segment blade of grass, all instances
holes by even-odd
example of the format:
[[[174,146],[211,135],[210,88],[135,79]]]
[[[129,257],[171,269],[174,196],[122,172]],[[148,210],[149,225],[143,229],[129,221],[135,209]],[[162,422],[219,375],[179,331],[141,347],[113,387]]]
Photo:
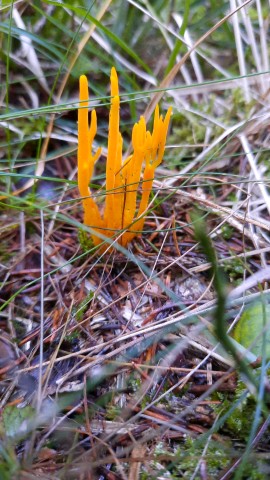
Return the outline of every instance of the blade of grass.
[[[165,76],[170,72],[174,65],[178,54],[183,43],[181,40],[177,39],[173,50],[171,53],[165,72]],[[185,3],[184,8],[184,12],[182,24],[179,31],[179,36],[183,37],[188,25],[189,16],[190,10],[191,0],[186,0]]]
[[[227,302],[226,281],[223,272],[217,262],[216,254],[211,241],[206,231],[206,227],[204,222],[199,214],[193,213],[194,229],[196,238],[200,244],[208,261],[211,265],[211,270],[213,277],[213,284],[216,292],[217,298],[216,308],[213,316],[214,318],[214,330],[217,338],[226,351],[230,353],[234,359],[237,367],[248,381],[253,392],[258,392],[258,387],[257,380],[252,371],[243,358],[240,357],[236,348],[231,339],[227,333],[225,313]]]

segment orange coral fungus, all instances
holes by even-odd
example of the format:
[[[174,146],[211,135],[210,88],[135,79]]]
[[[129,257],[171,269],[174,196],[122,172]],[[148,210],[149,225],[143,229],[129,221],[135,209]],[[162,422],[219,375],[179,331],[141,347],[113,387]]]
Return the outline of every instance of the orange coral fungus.
[[[120,103],[117,72],[112,67],[111,74],[111,104],[109,121],[108,150],[106,168],[106,192],[104,214],[101,214],[96,203],[92,197],[89,185],[93,173],[94,165],[101,152],[101,148],[93,155],[93,143],[97,130],[97,119],[95,110],[92,111],[90,126],[88,120],[88,83],[85,75],[80,76],[80,104],[78,112],[78,185],[83,204],[84,214],[84,224],[108,237],[116,237],[119,244],[126,246],[143,228],[154,177],[155,170],[161,162],[164,154],[166,138],[172,109],[169,108],[164,119],[159,113],[158,105],[155,109],[153,132],[147,131],[144,116],[140,118],[139,122],[134,125],[132,132],[132,139],[133,153],[124,161],[122,155],[123,140],[119,130],[120,116]],[[137,202],[138,190],[142,173],[143,175],[141,199],[137,209]],[[102,241],[98,236],[92,235],[94,244],[99,245]]]

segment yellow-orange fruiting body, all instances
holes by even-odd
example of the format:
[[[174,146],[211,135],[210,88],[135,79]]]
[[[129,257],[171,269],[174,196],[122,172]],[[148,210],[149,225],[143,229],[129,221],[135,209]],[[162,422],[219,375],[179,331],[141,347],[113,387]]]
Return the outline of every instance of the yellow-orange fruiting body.
[[[97,205],[92,196],[89,184],[93,174],[94,165],[101,152],[101,148],[93,155],[92,151],[94,139],[97,132],[97,119],[95,110],[92,111],[90,126],[88,120],[88,83],[85,75],[80,76],[80,103],[78,113],[78,185],[83,204],[84,214],[84,224],[90,226],[93,230],[109,237],[117,238],[119,244],[126,246],[143,228],[156,168],[161,163],[164,153],[166,140],[172,108],[169,108],[164,119],[159,114],[159,107],[155,109],[153,129],[152,134],[146,130],[146,124],[143,115],[134,126],[132,132],[132,139],[133,153],[124,161],[122,155],[123,140],[119,129],[120,119],[120,103],[117,72],[113,66],[111,73],[111,104],[109,122],[107,163],[106,164],[106,192],[104,214],[101,214]],[[137,202],[138,190],[142,173],[143,175],[141,199],[137,209]],[[99,245],[103,241],[93,233],[92,237],[95,245]]]
[[[88,123],[88,84],[86,76],[82,75],[80,78],[80,104],[78,112],[78,185],[83,204],[84,212],[84,223],[90,226],[94,220],[94,226],[98,228],[103,227],[103,222],[97,205],[91,196],[89,185],[93,172],[95,162],[101,154],[101,148],[98,149],[95,155],[92,154],[92,145],[97,129],[97,122],[95,109],[92,111],[91,118],[91,124],[90,129]],[[93,236],[94,244],[98,245],[100,241],[99,237]]]

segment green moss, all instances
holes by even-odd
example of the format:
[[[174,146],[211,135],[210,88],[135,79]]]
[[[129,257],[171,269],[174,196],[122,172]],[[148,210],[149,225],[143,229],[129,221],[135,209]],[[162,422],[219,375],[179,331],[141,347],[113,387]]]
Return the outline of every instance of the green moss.
[[[77,322],[81,322],[83,319],[84,314],[88,307],[90,302],[91,302],[94,294],[91,290],[89,293],[82,301],[78,306],[76,309],[75,313],[75,317],[77,321]]]
[[[82,249],[83,249],[83,252],[88,252],[90,251],[94,248],[94,244],[91,235],[90,235],[84,230],[80,229],[78,232],[78,239]]]
[[[208,447],[204,458],[207,466],[208,475],[213,478],[219,471],[227,466],[231,458],[231,449],[216,441],[211,440]],[[205,446],[203,445],[198,446],[197,442],[190,439],[186,443],[186,454],[182,466],[185,468],[186,472],[185,476],[187,477],[187,472],[192,466],[191,474],[196,467],[198,463],[198,461],[202,456],[202,451]],[[182,452],[180,454],[180,458],[184,456]],[[199,474],[197,478],[200,478]]]
[[[195,143],[199,143],[204,141],[205,135],[205,126],[199,122],[195,115],[189,114],[184,115],[181,113],[174,113],[174,125],[173,129],[172,142],[176,139],[178,143],[189,143],[192,145]],[[202,108],[200,105],[200,111]]]
[[[236,284],[237,284],[238,281],[242,281],[244,272],[245,272],[245,266],[242,259],[235,257],[228,262],[228,261],[224,262],[224,266],[223,267],[224,271],[229,278],[230,282]]]
[[[73,330],[73,331],[65,336],[65,342],[72,344],[74,341],[80,338],[80,332],[76,330]]]
[[[180,473],[182,479],[183,478],[190,479],[202,458],[206,463],[207,472],[210,478],[217,478],[218,473],[228,465],[231,459],[231,445],[227,446],[211,439],[205,452],[204,453],[205,444],[191,438],[187,438],[185,442],[173,452],[165,448],[158,444],[155,454],[156,463],[160,464],[164,463],[164,457],[166,457],[166,471],[170,473],[170,478],[179,478]],[[197,480],[201,478],[199,473],[193,478]]]
[[[107,408],[106,413],[106,419],[110,421],[113,421],[120,418],[122,409],[120,406],[116,405],[111,405]]]
[[[136,393],[140,388],[142,384],[142,380],[140,376],[139,376],[137,372],[132,372],[129,376],[127,382],[127,388],[133,392]]]
[[[249,436],[251,421],[254,413],[255,403],[252,397],[248,397],[246,385],[242,381],[238,381],[237,385],[235,389],[234,395],[230,395],[221,393],[216,393],[213,395],[213,399],[217,399],[221,402],[217,407],[213,407],[218,417],[220,418],[224,417],[224,423],[221,428],[223,429],[233,437],[241,441],[245,440]],[[227,419],[227,412],[230,412],[230,414]]]
[[[233,445],[226,438],[226,443],[211,439],[205,449],[205,442],[202,442],[198,439],[187,438],[185,442],[173,452],[160,442],[155,449],[155,461],[151,463],[148,475],[140,478],[157,478],[154,473],[165,476],[163,478],[177,479],[181,478],[199,480],[201,479],[200,470],[198,468],[199,462],[203,460],[205,464],[208,478],[214,479],[219,477],[220,473],[226,469],[236,454]],[[268,476],[264,472],[265,464],[254,454],[245,465],[242,478],[246,480],[267,480]],[[192,475],[198,470],[196,476]],[[241,455],[241,450],[238,454]]]
[[[231,239],[232,236],[234,232],[234,229],[230,226],[228,224],[224,224],[221,228],[221,232],[224,239],[227,240]]]
[[[3,240],[0,245],[0,263],[5,263],[6,265],[8,261],[12,258],[12,254],[10,251],[10,242]]]
[[[237,88],[232,90],[232,99],[231,97],[232,103],[231,102],[232,107],[229,112],[230,118],[230,119],[235,118],[235,119],[239,119],[239,112],[241,112],[241,120],[243,117],[243,113],[245,118],[248,118],[250,111],[254,104],[254,102],[251,102],[247,103],[246,98],[245,100],[243,89],[241,88]]]
[[[22,408],[19,408],[15,405],[9,405],[4,408],[2,415],[2,420],[4,429],[6,436],[13,440],[21,439],[27,436],[28,430],[31,426],[31,420],[34,418],[35,410],[32,406],[28,405]]]

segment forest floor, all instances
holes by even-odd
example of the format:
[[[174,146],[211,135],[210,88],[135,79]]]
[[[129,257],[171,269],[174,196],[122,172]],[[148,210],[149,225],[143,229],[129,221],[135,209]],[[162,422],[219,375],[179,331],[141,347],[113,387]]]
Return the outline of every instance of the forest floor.
[[[270,239],[269,154],[269,10],[265,2],[222,2],[205,1],[143,2],[112,0],[96,2],[48,2],[5,2],[0,9],[1,74],[0,117],[0,329],[0,479],[67,479],[135,480],[188,478],[193,480],[230,479],[264,480],[270,478],[269,429],[270,386],[267,374],[270,355],[269,321]],[[173,110],[163,162],[157,169],[143,230],[125,248],[112,239],[105,238],[102,252],[91,244],[91,228],[84,225],[82,204],[77,183],[77,141],[78,79],[82,73],[88,76],[90,91],[90,110],[96,108],[98,125],[94,148],[103,147],[91,183],[92,194],[101,213],[107,192],[105,182],[110,95],[110,67],[116,66],[120,82],[121,128],[125,152],[130,153],[132,125],[144,114],[148,126],[152,124],[152,113],[157,102],[163,117],[170,106]]]

